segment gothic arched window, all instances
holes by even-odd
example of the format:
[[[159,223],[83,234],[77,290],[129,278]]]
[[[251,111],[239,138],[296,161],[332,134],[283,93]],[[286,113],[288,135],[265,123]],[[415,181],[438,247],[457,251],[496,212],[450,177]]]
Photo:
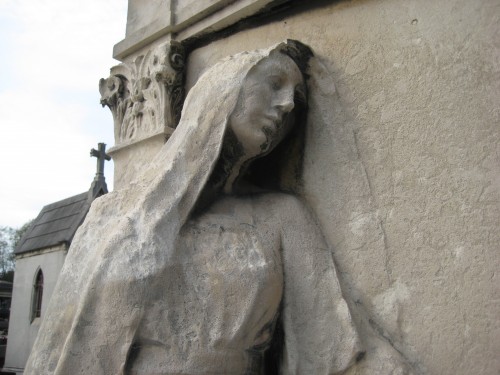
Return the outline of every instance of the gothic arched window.
[[[43,294],[43,290],[44,278],[43,273],[41,269],[39,269],[36,275],[33,290],[32,309],[31,320],[41,316],[42,300]]]

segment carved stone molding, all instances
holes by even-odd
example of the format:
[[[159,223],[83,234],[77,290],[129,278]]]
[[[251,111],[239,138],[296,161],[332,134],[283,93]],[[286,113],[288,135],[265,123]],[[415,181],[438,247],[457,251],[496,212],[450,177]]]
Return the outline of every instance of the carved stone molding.
[[[99,89],[101,96],[101,104],[110,108],[114,121],[115,147],[120,145],[133,143],[157,134],[163,133],[168,137],[175,128],[179,120],[184,92],[183,83],[184,77],[185,57],[184,50],[180,43],[173,41],[169,41],[136,58],[131,64],[124,63],[112,68],[110,77],[99,81]]]

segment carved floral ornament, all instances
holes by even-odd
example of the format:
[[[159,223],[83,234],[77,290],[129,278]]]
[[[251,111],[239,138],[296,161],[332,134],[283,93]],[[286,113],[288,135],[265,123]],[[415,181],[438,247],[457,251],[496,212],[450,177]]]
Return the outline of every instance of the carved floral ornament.
[[[184,50],[181,44],[171,40],[138,57],[130,64],[121,64],[112,68],[110,77],[99,81],[99,89],[101,96],[101,104],[110,108],[114,121],[114,128],[115,144],[118,145],[135,140],[140,140],[160,133],[171,134],[179,121],[184,93],[183,84],[185,60]]]

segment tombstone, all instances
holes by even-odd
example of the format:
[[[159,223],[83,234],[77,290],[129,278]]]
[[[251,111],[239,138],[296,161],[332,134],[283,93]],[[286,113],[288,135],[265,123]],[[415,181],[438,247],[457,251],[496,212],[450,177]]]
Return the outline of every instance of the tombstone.
[[[326,261],[303,275],[315,278],[319,269],[334,270],[341,294],[323,299],[324,287],[318,288],[316,301],[337,301],[336,319],[324,319],[325,332],[335,323],[343,338],[330,347],[325,343],[318,352],[339,357],[339,366],[329,364],[325,373],[368,374],[496,374],[499,368],[498,301],[497,279],[500,213],[498,147],[499,141],[497,101],[499,80],[495,21],[500,7],[493,1],[463,2],[456,0],[410,4],[391,2],[303,2],[280,0],[153,2],[144,7],[141,1],[130,0],[125,39],[114,46],[114,57],[122,61],[100,85],[102,103],[113,110],[116,145],[109,151],[115,162],[116,190],[108,205],[96,205],[93,218],[111,222],[116,214],[116,224],[108,238],[123,240],[119,256],[105,266],[120,271],[120,258],[146,281],[158,264],[145,247],[146,262],[130,262],[126,250],[140,239],[172,241],[171,233],[196,228],[197,213],[210,208],[189,204],[178,212],[192,227],[180,225],[170,213],[162,215],[160,203],[182,208],[193,196],[186,193],[200,184],[197,176],[190,183],[171,160],[183,160],[189,166],[211,157],[218,142],[198,143],[218,134],[202,137],[185,129],[183,121],[206,118],[194,109],[206,105],[207,115],[217,119],[220,102],[226,100],[224,88],[235,68],[225,70],[216,62],[251,59],[257,49],[271,49],[290,38],[310,47],[314,56],[307,64],[307,111],[301,169],[291,169],[293,177],[301,177],[296,192],[313,213],[299,230],[316,221],[336,265],[332,269]],[[95,365],[146,373],[140,364],[159,362],[135,335],[141,331],[135,310],[124,307],[127,317],[118,319],[117,327],[135,327],[122,333],[114,364]],[[283,372],[320,373],[302,370],[292,365],[308,347],[307,343],[287,352]],[[229,202],[216,207],[249,225],[244,210],[232,210]],[[93,322],[87,332],[77,330],[69,337],[76,346],[85,335],[101,334]],[[202,345],[194,329],[190,341],[184,333],[171,336],[188,346]],[[168,315],[177,309],[161,308],[157,316],[182,321],[184,315]],[[34,370],[51,356],[42,350],[33,357]],[[220,89],[221,97],[204,96],[199,85]],[[88,222],[79,246],[85,250],[85,237],[99,226]],[[120,291],[144,291],[143,286],[129,286],[121,278]],[[225,240],[234,226],[219,225],[218,234]],[[292,222],[304,217],[302,209],[295,211],[287,204]],[[248,373],[262,373],[261,364],[246,368]],[[143,298],[128,301],[142,309]],[[102,314],[111,325],[112,317],[104,307]],[[294,336],[285,328],[281,341]],[[113,246],[103,245],[102,254],[108,254]],[[39,341],[57,344],[47,335]],[[269,201],[269,213],[274,211],[276,201]],[[313,368],[320,360],[303,361]],[[192,357],[197,350],[178,351]],[[184,90],[188,96],[181,116]],[[163,228],[145,235],[146,228]],[[223,363],[216,354],[211,356],[215,363]],[[167,368],[172,373],[192,370]],[[101,352],[94,347],[93,355],[99,359]],[[191,371],[203,374],[203,366]],[[130,238],[117,235],[126,230]],[[243,373],[223,369],[220,373]]]

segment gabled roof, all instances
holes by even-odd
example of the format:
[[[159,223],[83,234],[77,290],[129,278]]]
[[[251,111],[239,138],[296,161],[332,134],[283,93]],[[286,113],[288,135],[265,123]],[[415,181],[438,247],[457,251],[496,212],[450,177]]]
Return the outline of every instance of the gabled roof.
[[[85,192],[45,206],[31,225],[21,240],[14,252],[16,255],[30,251],[54,246],[65,242],[69,245],[77,229],[83,221],[90,207],[91,202],[88,198],[88,192]]]
[[[24,234],[18,244],[14,252],[15,256],[28,252],[56,246],[62,244],[69,246],[78,228],[83,222],[87,214],[94,199],[108,192],[107,186],[104,175],[104,161],[111,159],[105,152],[106,145],[100,142],[98,150],[91,149],[90,155],[97,158],[97,170],[93,181],[88,191],[45,206]]]
[[[103,175],[96,174],[96,176],[90,187],[89,191],[79,194],[45,206],[23,236],[13,254],[17,255],[54,246],[65,243],[69,246],[78,228],[83,222],[90,208],[92,201],[98,197],[108,192],[106,183]]]

